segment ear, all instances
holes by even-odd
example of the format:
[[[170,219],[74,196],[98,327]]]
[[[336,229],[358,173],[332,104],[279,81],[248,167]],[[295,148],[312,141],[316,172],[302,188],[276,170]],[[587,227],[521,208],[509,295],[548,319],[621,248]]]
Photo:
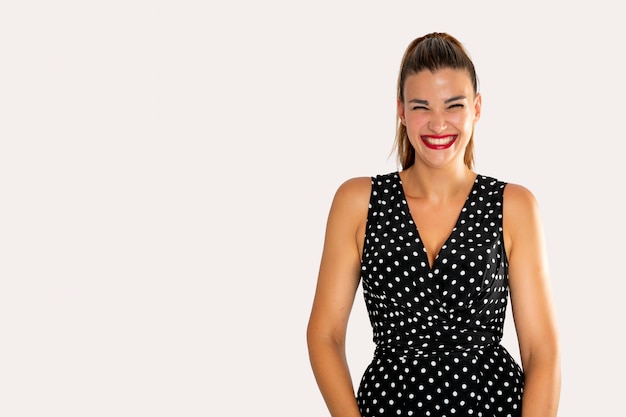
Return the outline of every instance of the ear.
[[[405,112],[404,105],[401,99],[398,99],[397,102],[397,114],[402,124],[402,125],[406,126]]]
[[[474,100],[475,113],[474,122],[476,122],[480,119],[482,107],[482,95],[478,92]]]

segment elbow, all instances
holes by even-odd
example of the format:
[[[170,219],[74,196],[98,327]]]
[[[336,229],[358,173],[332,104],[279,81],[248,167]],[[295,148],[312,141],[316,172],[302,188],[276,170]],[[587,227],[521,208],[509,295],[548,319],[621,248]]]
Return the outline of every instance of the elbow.
[[[306,339],[307,347],[309,351],[310,352],[316,341],[318,337],[316,330],[310,321],[306,329],[306,336],[305,334]]]
[[[330,348],[334,350],[337,349],[343,349],[345,337],[339,336],[337,332],[318,325],[312,320],[308,325],[306,331],[306,341],[308,350],[310,355],[314,355],[319,349],[325,349]]]
[[[559,345],[557,341],[550,343],[545,343],[526,350],[521,356],[523,368],[525,373],[531,373],[537,370],[547,371],[556,375],[560,375],[561,365],[561,354]]]

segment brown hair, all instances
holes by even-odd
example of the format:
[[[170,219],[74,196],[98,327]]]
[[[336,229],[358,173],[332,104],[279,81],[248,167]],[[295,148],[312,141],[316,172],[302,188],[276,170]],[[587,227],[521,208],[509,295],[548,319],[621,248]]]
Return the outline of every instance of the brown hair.
[[[397,97],[400,102],[404,100],[404,86],[408,77],[424,70],[434,71],[446,68],[467,70],[473,85],[474,94],[478,94],[478,80],[472,60],[462,44],[454,37],[446,33],[438,33],[434,32],[415,39],[408,46],[402,59],[397,86]],[[401,122],[399,115],[397,113],[396,128],[396,134],[394,146],[397,153],[398,161],[404,170],[415,163],[415,150],[408,140],[406,128]],[[464,160],[465,164],[469,169],[473,169],[474,161],[473,147],[474,149],[473,131],[465,151]]]

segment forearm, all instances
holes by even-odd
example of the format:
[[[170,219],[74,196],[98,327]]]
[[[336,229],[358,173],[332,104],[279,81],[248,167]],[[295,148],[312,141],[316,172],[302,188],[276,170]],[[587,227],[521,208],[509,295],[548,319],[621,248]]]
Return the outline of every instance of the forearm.
[[[345,355],[345,350],[343,344],[339,344],[328,340],[319,339],[315,339],[309,342],[309,354],[312,367],[317,383],[332,417],[361,417],[357,404],[351,377]]]
[[[561,379],[560,362],[556,354],[540,358],[529,359],[527,364],[524,368],[525,382],[522,403],[522,417],[553,417],[557,416],[558,407],[560,395]]]

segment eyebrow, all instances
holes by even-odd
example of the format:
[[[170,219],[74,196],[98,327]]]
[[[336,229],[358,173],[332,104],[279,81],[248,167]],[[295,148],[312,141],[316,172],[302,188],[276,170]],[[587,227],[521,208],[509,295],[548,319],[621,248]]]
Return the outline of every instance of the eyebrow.
[[[444,103],[447,104],[451,102],[463,99],[466,99],[466,97],[462,95],[459,95],[445,100]],[[415,103],[420,104],[427,105],[430,103],[426,100],[416,99],[412,99],[408,101],[410,102],[408,103]]]

